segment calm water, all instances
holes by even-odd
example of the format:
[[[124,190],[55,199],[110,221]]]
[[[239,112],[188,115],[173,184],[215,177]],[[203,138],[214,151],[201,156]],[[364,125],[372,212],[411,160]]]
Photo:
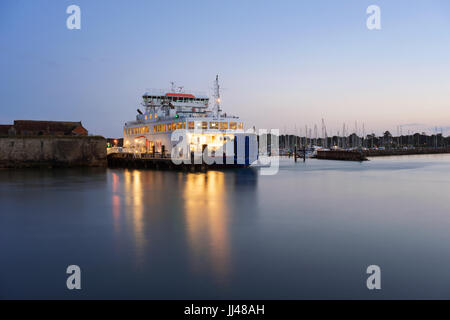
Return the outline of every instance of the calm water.
[[[306,164],[285,160],[276,176],[261,176],[254,170],[212,171],[205,173],[188,173],[130,170],[48,170],[0,171],[0,298],[69,298],[221,299],[388,298],[450,298],[450,155],[382,158],[363,163],[309,160]],[[377,292],[367,291],[365,267],[372,264],[380,265],[382,273],[382,290]],[[66,290],[66,267],[73,263],[82,268],[82,291],[75,292]]]

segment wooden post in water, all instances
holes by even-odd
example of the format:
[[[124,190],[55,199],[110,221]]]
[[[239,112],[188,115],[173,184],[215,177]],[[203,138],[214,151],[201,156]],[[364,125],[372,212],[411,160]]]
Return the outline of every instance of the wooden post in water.
[[[208,153],[207,149],[208,145],[207,144],[203,144],[202,147],[202,152],[201,159],[202,159],[201,163],[202,165],[206,163],[204,158],[205,156],[205,149],[206,151],[206,155],[208,155]]]
[[[303,149],[303,162],[306,162],[306,146],[304,146]]]
[[[295,146],[294,149],[294,160],[296,164],[297,161],[297,146]]]

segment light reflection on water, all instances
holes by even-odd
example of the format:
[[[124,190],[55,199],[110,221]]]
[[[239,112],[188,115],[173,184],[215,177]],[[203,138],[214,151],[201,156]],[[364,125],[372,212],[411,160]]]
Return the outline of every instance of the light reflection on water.
[[[187,175],[184,187],[185,214],[187,230],[187,240],[191,252],[190,256],[194,270],[201,270],[200,265],[202,262],[201,256],[206,256],[204,261],[210,265],[221,281],[225,281],[229,270],[230,258],[229,249],[229,238],[228,229],[229,223],[227,220],[230,214],[228,206],[227,192],[225,186],[225,173],[216,171],[210,171],[205,174],[195,175]],[[205,243],[207,248],[205,253]]]
[[[324,298],[450,298],[450,232],[450,203],[447,198],[450,182],[450,155],[382,158],[363,163],[308,160],[305,164],[283,159],[277,176],[260,176],[253,170],[210,171],[206,173],[190,173],[144,170],[99,170],[93,169],[0,171],[0,298],[130,298],[175,299],[220,298],[237,299]],[[70,263],[82,266],[84,284],[82,292],[74,294],[65,290],[65,269]],[[365,288],[365,268],[370,264],[379,264],[382,269],[383,290],[375,295]]]
[[[186,173],[132,170],[118,170],[110,172],[112,211],[116,241],[120,243],[125,233],[132,234],[134,244],[132,249],[134,257],[135,270],[144,270],[147,266],[149,255],[153,246],[163,246],[168,243],[155,243],[152,230],[157,227],[160,219],[180,219],[183,225],[183,229],[179,229],[176,234],[165,234],[169,241],[183,237],[188,267],[192,273],[202,277],[203,272],[211,273],[211,278],[217,285],[226,286],[231,264],[229,225],[233,214],[230,193],[240,184],[248,190],[248,182],[255,189],[257,173],[252,170],[246,172],[240,171],[209,171],[205,173]],[[160,226],[158,233],[165,228]]]

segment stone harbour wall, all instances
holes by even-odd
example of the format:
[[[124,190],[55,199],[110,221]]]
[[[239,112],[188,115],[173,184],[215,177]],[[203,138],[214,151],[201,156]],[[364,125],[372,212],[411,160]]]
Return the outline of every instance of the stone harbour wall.
[[[0,168],[50,167],[78,167],[82,166],[93,167],[107,167],[106,138],[95,136],[29,136],[17,136],[11,137],[0,137]]]

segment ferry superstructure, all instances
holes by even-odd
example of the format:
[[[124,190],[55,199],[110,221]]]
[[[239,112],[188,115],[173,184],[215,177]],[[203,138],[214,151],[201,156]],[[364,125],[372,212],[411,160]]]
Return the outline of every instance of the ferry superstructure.
[[[135,121],[126,122],[124,128],[124,149],[134,153],[147,154],[158,154],[164,157],[170,157],[172,150],[177,144],[173,139],[172,134],[177,130],[185,130],[188,148],[185,153],[202,153],[206,146],[212,152],[223,150],[225,143],[234,141],[237,135],[244,133],[244,123],[236,116],[228,115],[222,112],[219,82],[218,76],[216,76],[213,108],[210,108],[210,98],[203,94],[187,92],[181,87],[176,88],[173,82],[170,90],[152,90],[145,93],[142,98],[143,112],[139,108]],[[256,140],[250,143],[255,144]]]

